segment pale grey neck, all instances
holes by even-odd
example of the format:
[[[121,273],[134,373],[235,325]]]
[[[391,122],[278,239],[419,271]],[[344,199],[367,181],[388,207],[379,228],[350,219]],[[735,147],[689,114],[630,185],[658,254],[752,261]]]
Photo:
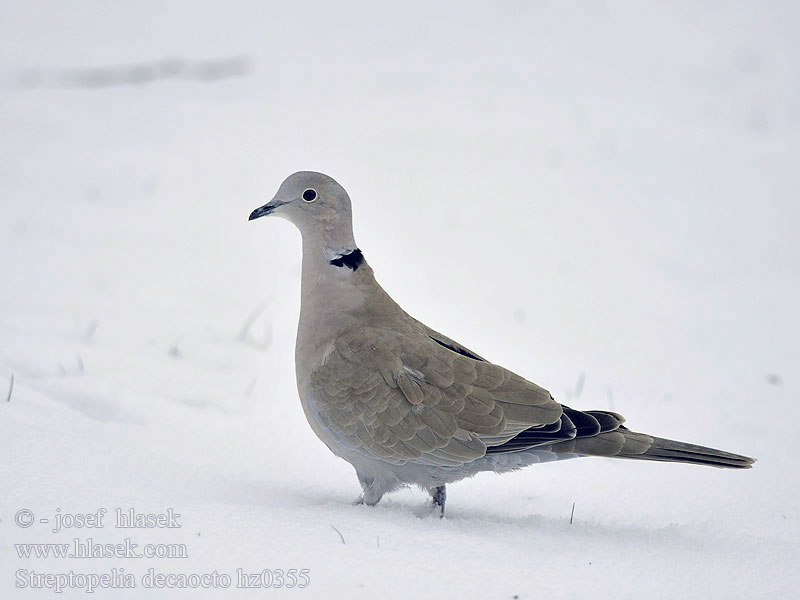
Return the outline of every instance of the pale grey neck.
[[[316,348],[309,348],[309,344],[324,344],[347,326],[353,312],[365,303],[365,291],[362,285],[356,285],[356,271],[343,266],[338,267],[331,264],[331,260],[355,249],[356,246],[351,234],[349,241],[340,247],[332,247],[321,242],[321,236],[303,236],[303,248],[301,294],[301,309],[298,327],[297,348],[315,354]],[[365,262],[358,270],[359,279],[363,281],[365,275],[371,279],[371,271]]]
[[[351,233],[350,237],[332,244],[320,236],[309,236],[303,235],[302,242],[303,253],[302,264],[302,292],[304,297],[308,291],[318,286],[325,285],[330,280],[337,279],[335,275],[341,275],[336,267],[332,267],[330,261],[352,252],[358,248]]]

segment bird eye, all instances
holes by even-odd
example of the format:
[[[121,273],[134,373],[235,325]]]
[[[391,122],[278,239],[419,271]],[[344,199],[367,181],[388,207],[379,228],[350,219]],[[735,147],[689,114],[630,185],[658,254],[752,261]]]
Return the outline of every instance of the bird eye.
[[[308,188],[304,191],[302,195],[303,200],[310,203],[315,201],[317,198],[317,192],[313,189]]]

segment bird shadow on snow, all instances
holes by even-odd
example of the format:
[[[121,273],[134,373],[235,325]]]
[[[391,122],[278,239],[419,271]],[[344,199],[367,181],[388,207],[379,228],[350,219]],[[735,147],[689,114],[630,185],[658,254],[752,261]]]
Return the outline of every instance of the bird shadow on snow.
[[[325,489],[300,489],[290,484],[276,485],[269,482],[230,479],[225,485],[216,485],[212,493],[215,500],[228,505],[240,505],[248,511],[261,509],[270,512],[277,508],[307,513],[308,518],[327,523],[357,523],[364,529],[387,525],[417,532],[421,530],[444,531],[463,537],[479,537],[485,541],[494,536],[500,543],[510,535],[525,538],[532,536],[557,538],[562,542],[569,540],[579,544],[599,544],[618,543],[651,551],[679,547],[692,552],[702,552],[725,556],[741,552],[742,542],[751,543],[758,541],[752,536],[740,536],[722,531],[712,522],[671,523],[666,525],[627,524],[616,522],[583,521],[570,524],[568,516],[553,517],[542,514],[519,516],[487,509],[459,506],[448,507],[445,519],[439,519],[437,511],[432,509],[429,500],[418,494],[384,499],[378,506],[354,505],[355,494],[351,497]],[[759,538],[759,544],[786,550],[789,545],[773,539]]]

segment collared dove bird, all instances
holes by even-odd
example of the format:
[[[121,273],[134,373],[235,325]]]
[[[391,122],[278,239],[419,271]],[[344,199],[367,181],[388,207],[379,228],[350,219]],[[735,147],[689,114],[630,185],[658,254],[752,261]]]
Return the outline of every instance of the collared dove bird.
[[[546,461],[592,456],[688,463],[735,469],[751,467],[755,459],[706,447],[664,439],[628,430],[621,415],[605,410],[580,411],[558,403],[547,390],[498,365],[408,315],[380,286],[353,236],[350,198],[344,188],[329,176],[315,172],[298,172],[285,179],[273,199],[250,214],[250,220],[269,215],[284,217],[301,231],[303,252],[300,313],[295,355],[297,386],[303,410],[312,429],[331,451],[353,465],[363,491],[359,501],[373,506],[388,492],[413,484],[429,492],[440,515],[444,515],[445,485],[484,471],[505,472]]]

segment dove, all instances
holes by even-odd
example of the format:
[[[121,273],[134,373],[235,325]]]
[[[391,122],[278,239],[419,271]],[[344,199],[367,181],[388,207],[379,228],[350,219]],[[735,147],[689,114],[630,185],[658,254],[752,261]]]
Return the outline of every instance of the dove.
[[[750,468],[756,459],[711,448],[661,438],[627,429],[623,416],[608,410],[580,410],[558,403],[548,390],[489,360],[410,316],[383,290],[353,236],[351,200],[344,188],[328,175],[304,170],[288,176],[271,200],[251,213],[249,221],[268,215],[287,219],[299,229],[302,239],[301,302],[295,352],[296,377],[300,403],[311,428],[332,453],[353,465],[362,490],[357,502],[375,506],[385,494],[414,484],[431,494],[433,510],[444,516],[446,485],[485,471],[504,473],[542,462],[582,457],[604,457],[684,463],[734,469]]]

